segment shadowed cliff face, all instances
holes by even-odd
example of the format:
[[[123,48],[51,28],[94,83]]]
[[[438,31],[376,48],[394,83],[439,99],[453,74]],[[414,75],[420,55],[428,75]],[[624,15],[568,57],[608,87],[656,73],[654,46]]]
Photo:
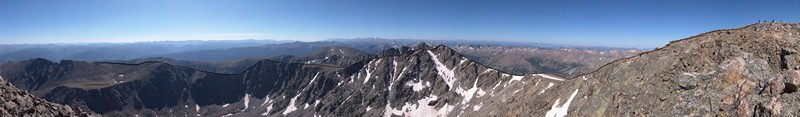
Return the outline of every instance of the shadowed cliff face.
[[[161,63],[123,64],[72,62],[53,62],[37,60],[0,66],[2,75],[34,92],[39,92],[50,101],[86,108],[111,116],[154,115],[185,116],[195,115],[208,116],[420,116],[424,115],[461,116],[630,116],[716,115],[729,116],[789,115],[800,112],[797,89],[800,65],[797,53],[800,29],[798,24],[775,23],[760,23],[739,28],[713,31],[673,42],[664,47],[628,58],[616,60],[594,71],[571,78],[565,78],[547,74],[512,74],[482,65],[444,46],[433,46],[422,44],[412,48],[391,49],[381,53],[377,58],[364,60],[345,67],[314,64],[286,63],[262,60],[240,74],[219,74]],[[78,80],[88,76],[105,81],[98,84],[96,80]]]

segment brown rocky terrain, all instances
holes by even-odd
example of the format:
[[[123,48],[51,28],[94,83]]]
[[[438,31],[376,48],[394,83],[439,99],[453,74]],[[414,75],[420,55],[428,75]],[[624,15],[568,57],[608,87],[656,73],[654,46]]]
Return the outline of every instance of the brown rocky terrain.
[[[65,116],[81,116],[85,117],[93,115],[88,112],[84,111],[80,109],[53,103],[44,100],[27,93],[26,91],[17,88],[11,84],[1,77],[0,78],[0,104],[0,113],[3,117],[22,116],[44,117]]]
[[[677,115],[700,116],[789,116],[800,113],[800,93],[797,93],[800,76],[800,60],[797,52],[800,48],[800,25],[785,23],[759,23],[739,28],[718,30],[675,41],[664,47],[628,58],[617,60],[594,71],[557,84],[552,90],[563,93],[556,97],[551,97],[546,107],[529,107],[525,104],[511,103],[502,107],[503,115],[514,115],[521,116],[528,115],[532,112],[542,114],[557,111],[573,116],[673,116]],[[542,98],[530,98],[530,92],[513,98],[521,102],[531,102]],[[566,105],[557,99],[569,99]]]

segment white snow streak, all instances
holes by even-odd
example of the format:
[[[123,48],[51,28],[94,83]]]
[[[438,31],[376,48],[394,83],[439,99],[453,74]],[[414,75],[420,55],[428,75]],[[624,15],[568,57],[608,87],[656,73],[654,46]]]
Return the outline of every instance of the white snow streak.
[[[246,111],[244,110],[248,109],[249,105],[249,100],[250,94],[247,94],[245,95],[243,101],[244,99],[244,104],[245,108],[241,111]]]
[[[311,83],[314,83],[320,73],[321,72],[318,72],[307,85],[306,87],[308,88],[309,87],[313,84]]]
[[[483,72],[482,73],[482,74],[485,73],[492,71],[494,69],[487,69]]]
[[[396,60],[392,59],[394,60],[392,60],[393,64],[392,74],[389,76],[391,76],[391,80],[389,81],[390,83],[389,87],[387,89],[391,92],[393,88],[394,84],[397,78],[398,80],[399,78],[394,76],[394,72],[395,74],[397,70],[397,64]]]
[[[554,84],[553,83],[549,83],[547,87],[538,93],[537,95],[544,93],[547,89],[551,88]]]
[[[547,112],[545,117],[562,117],[566,115],[568,111],[568,108],[571,102],[576,95],[578,91],[578,89],[576,89],[566,102],[562,105],[558,105],[560,99],[557,99],[549,111]]]
[[[463,99],[461,104],[465,104],[471,100],[476,92],[481,88],[478,88],[477,86],[477,82],[478,82],[480,78],[476,78],[473,84],[472,88],[469,89],[465,91],[461,87],[457,87],[456,90],[457,93],[461,95],[465,99]],[[483,95],[481,94],[480,94],[481,96]]]
[[[366,75],[366,79],[365,77],[364,83],[367,83],[370,79],[372,75],[373,74],[371,73],[375,71],[373,69],[372,72],[370,72],[370,69],[373,64],[373,62],[374,62],[376,66],[379,62],[380,64],[381,59],[377,59],[379,60],[377,62],[373,61],[372,61],[367,64],[367,69],[366,67],[365,72],[367,73]]]
[[[432,61],[433,59],[436,65],[436,69],[438,70],[438,74],[442,77],[443,77],[445,82],[446,82],[449,87],[454,87],[454,82],[455,84],[456,79],[454,76],[454,71],[448,68],[444,64],[439,61],[438,56],[429,50],[427,50],[427,52],[431,57]]]
[[[534,74],[537,76],[541,76],[541,77],[550,79],[560,81],[565,81],[563,80],[565,79],[554,76],[546,74]]]
[[[264,102],[259,106],[263,106],[267,104],[268,103],[272,102],[272,101],[269,96],[266,96]]]
[[[403,68],[401,72],[396,79],[400,79],[403,78],[404,72],[405,72],[407,68]]]

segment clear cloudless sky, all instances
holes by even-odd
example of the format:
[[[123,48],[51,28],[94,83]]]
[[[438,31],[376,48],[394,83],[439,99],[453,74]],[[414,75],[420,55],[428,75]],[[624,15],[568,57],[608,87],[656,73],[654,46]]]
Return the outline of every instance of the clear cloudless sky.
[[[591,46],[627,47],[650,48],[663,46],[670,41],[721,28],[733,28],[755,23],[759,20],[771,20],[800,23],[800,3],[796,0],[774,1],[739,0],[621,0],[509,0],[497,1],[481,0],[477,1],[467,0],[322,0],[318,1],[302,0],[107,0],[0,0],[0,44],[54,43],[105,42],[124,42],[174,40],[223,40],[246,39],[285,39],[311,41],[338,38],[377,37],[381,38],[430,39],[498,40]]]

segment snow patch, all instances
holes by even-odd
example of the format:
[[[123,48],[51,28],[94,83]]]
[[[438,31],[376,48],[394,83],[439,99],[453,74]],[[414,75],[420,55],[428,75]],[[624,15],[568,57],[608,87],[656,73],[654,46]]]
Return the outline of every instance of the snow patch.
[[[351,75],[350,77],[350,81],[347,83],[351,83],[355,80],[354,77],[356,75]],[[359,72],[359,74],[360,74],[360,73]]]
[[[298,109],[297,108],[295,105],[295,102],[299,96],[299,94],[296,96],[291,99],[290,98],[290,103],[286,108],[284,112],[282,113],[285,117],[287,113],[288,114]]]
[[[483,102],[482,102],[477,105],[473,106],[473,111],[479,111],[482,106]]]
[[[508,82],[510,83],[514,81],[518,81],[523,80],[521,79],[525,77],[523,76],[512,76],[511,80]]]
[[[391,115],[398,115],[398,116],[403,114],[403,111],[401,110],[395,110],[395,109],[391,107],[389,103],[387,103],[384,109],[384,117],[391,117]]]
[[[392,108],[387,108],[384,113],[385,113],[384,116],[389,116],[393,115],[404,116],[418,117],[425,116],[446,116],[452,111],[455,106],[449,105],[445,105],[438,109],[437,110],[435,106],[436,105],[432,106],[427,105],[428,103],[437,101],[438,97],[433,95],[428,96],[428,97],[418,100],[416,104],[412,104],[407,102],[405,104],[400,110],[396,110]],[[391,113],[391,115],[390,115],[386,113]]]
[[[578,89],[577,88],[565,103],[561,105],[558,105],[560,99],[557,99],[551,108],[551,110],[547,111],[546,116],[544,117],[562,117],[566,115],[568,111],[568,108],[571,102],[576,95],[578,91]]]
[[[267,108],[267,109],[268,110],[260,115],[265,116],[269,115],[269,113],[273,107],[273,104],[275,103],[271,103]]]
[[[513,83],[515,81],[520,81],[526,76],[511,76],[511,78],[509,82],[505,84],[504,83],[504,87],[507,87],[507,85]],[[507,74],[502,74],[506,77],[508,77]]]
[[[225,107],[229,106],[229,104],[225,104],[221,107]]]
[[[410,81],[405,83],[406,86],[411,86],[413,90],[417,92],[420,91],[425,88],[431,85],[430,82],[425,82],[423,85],[423,81],[415,82]]]

